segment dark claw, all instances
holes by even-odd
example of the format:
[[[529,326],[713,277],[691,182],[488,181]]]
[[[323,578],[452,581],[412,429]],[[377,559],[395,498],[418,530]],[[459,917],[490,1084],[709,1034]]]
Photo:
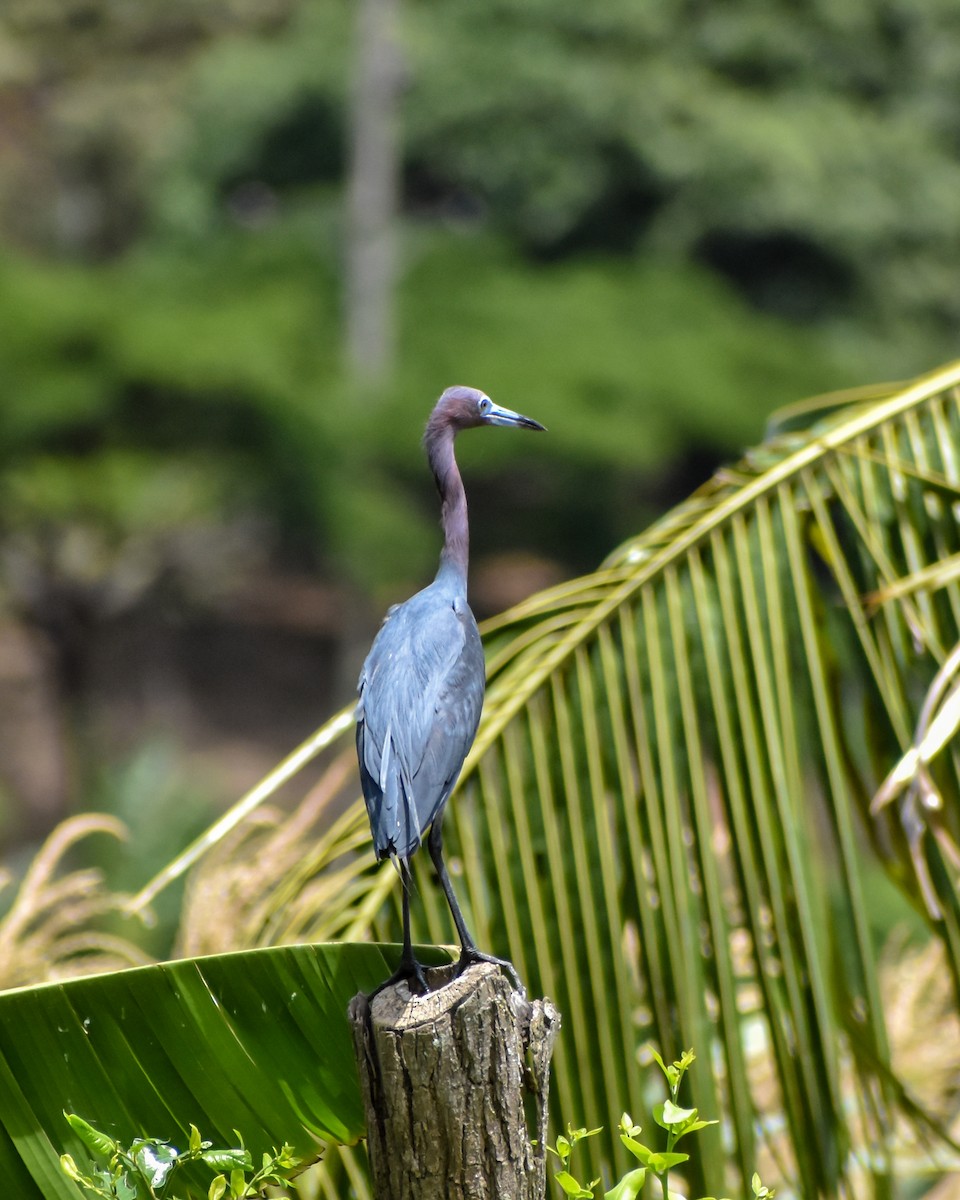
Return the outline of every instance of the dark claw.
[[[456,971],[457,977],[470,966],[479,963],[488,963],[499,967],[508,973],[517,991],[526,996],[526,990],[512,962],[483,952],[475,947],[464,947],[461,952]]]
[[[407,960],[402,959],[396,971],[386,980],[375,988],[367,997],[368,1002],[372,1001],[379,993],[402,981],[406,981],[411,992],[421,996],[426,995],[430,990],[421,965],[414,957]]]

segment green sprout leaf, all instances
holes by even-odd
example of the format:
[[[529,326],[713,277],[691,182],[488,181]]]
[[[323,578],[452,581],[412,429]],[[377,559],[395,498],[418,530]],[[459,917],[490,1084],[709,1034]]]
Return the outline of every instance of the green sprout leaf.
[[[671,1168],[689,1160],[689,1155],[669,1152],[660,1152],[651,1154],[648,1165],[658,1175],[671,1169]]]
[[[64,1116],[74,1132],[88,1149],[94,1153],[103,1157],[109,1158],[118,1151],[119,1145],[107,1135],[97,1130],[80,1117],[75,1114],[64,1112]]]
[[[300,1161],[293,1153],[293,1146],[288,1143],[284,1143],[276,1157],[276,1164],[279,1168],[287,1170],[292,1169],[298,1166]]]
[[[672,1101],[668,1099],[662,1104],[656,1106],[653,1111],[655,1121],[663,1128],[669,1131],[674,1131],[672,1127],[683,1126],[688,1122],[697,1118],[698,1109],[682,1109]]]
[[[717,1123],[715,1120],[700,1120],[697,1108],[683,1110],[669,1099],[662,1104],[654,1107],[653,1114],[655,1122],[672,1134],[675,1141],[687,1134]]]
[[[593,1191],[585,1188],[568,1171],[560,1171],[554,1177],[566,1195],[577,1200],[593,1200]]]
[[[655,1153],[646,1146],[627,1135],[621,1134],[620,1139],[625,1148],[631,1152],[644,1166],[648,1166],[652,1165],[652,1159]]]
[[[232,1148],[204,1151],[200,1157],[202,1162],[216,1170],[224,1172],[239,1170],[244,1171],[253,1169],[252,1158],[249,1151],[243,1148]]]
[[[604,1193],[604,1200],[637,1200],[644,1185],[646,1173],[646,1168],[641,1167],[630,1171],[624,1176],[614,1188]]]
[[[140,1200],[141,1194],[140,1190],[136,1185],[131,1183],[128,1176],[124,1173],[121,1177],[112,1183],[113,1193],[117,1200]]]
[[[683,1127],[677,1136],[683,1136],[687,1134],[709,1126],[718,1124],[718,1120],[696,1120]]]
[[[642,1127],[638,1124],[634,1124],[630,1114],[624,1112],[621,1116],[619,1124],[619,1131],[627,1136],[634,1138],[638,1136],[642,1131]]]
[[[179,1151],[169,1143],[144,1141],[137,1144],[133,1156],[134,1163],[149,1186],[154,1189],[162,1188],[179,1157]]]
[[[648,1048],[652,1056],[660,1068],[667,1080],[671,1090],[675,1089],[679,1083],[680,1075],[675,1065],[668,1066],[657,1051],[651,1046]]]
[[[209,1187],[208,1192],[208,1200],[222,1200],[227,1190],[227,1182],[226,1178],[223,1174],[219,1174],[214,1178]]]
[[[72,1156],[68,1154],[62,1154],[60,1157],[60,1163],[61,1169],[67,1177],[76,1182],[80,1182],[82,1177]]]

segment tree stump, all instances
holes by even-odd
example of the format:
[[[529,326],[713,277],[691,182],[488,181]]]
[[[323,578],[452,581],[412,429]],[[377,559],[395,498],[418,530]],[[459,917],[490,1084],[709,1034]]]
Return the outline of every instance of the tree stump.
[[[456,979],[453,966],[426,970],[433,991],[422,997],[411,994],[405,981],[382,991],[370,1001],[362,994],[355,997],[349,1010],[367,1119],[368,1147],[375,1194],[379,1200],[543,1200],[545,1193],[545,1144],[550,1061],[561,1018],[549,1000],[528,1001],[493,964],[478,964]]]

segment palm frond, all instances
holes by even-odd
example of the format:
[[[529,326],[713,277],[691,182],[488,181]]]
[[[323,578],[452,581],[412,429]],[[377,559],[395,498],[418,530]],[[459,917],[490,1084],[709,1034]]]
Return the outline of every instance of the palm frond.
[[[950,751],[937,756],[937,813],[908,800],[871,814],[871,796],[910,745],[923,696],[960,636],[960,580],[937,566],[960,554],[960,365],[903,388],[866,390],[794,410],[775,435],[611,557],[598,572],[536,596],[487,626],[488,694],[482,726],[447,821],[452,867],[480,942],[512,958],[533,989],[551,994],[565,1018],[555,1063],[555,1110],[562,1120],[610,1125],[614,1113],[644,1108],[643,1046],[650,1041],[667,1056],[694,1045],[693,1100],[705,1115],[724,1114],[724,1124],[704,1133],[700,1189],[741,1189],[761,1158],[804,1196],[831,1195],[852,1187],[886,1196],[898,1167],[895,1110],[921,1112],[893,1068],[884,1011],[872,908],[877,863],[883,864],[918,911],[934,914],[951,975],[960,979],[960,908],[949,846],[958,842],[958,765]],[[397,892],[385,871],[344,898],[352,917],[344,936],[393,933]],[[423,862],[418,870],[417,936],[445,942],[453,935],[441,898]],[[594,1141],[604,1171],[623,1165],[613,1136]],[[362,808],[344,820],[363,830]]]

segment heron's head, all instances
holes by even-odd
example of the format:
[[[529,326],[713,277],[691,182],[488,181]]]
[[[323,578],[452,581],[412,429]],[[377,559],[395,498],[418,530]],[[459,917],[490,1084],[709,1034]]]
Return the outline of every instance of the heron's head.
[[[545,427],[532,419],[495,404],[483,391],[465,386],[454,386],[445,390],[435,406],[428,425],[428,434],[431,429],[452,428],[456,433],[463,429],[487,425],[512,427],[544,431]]]

